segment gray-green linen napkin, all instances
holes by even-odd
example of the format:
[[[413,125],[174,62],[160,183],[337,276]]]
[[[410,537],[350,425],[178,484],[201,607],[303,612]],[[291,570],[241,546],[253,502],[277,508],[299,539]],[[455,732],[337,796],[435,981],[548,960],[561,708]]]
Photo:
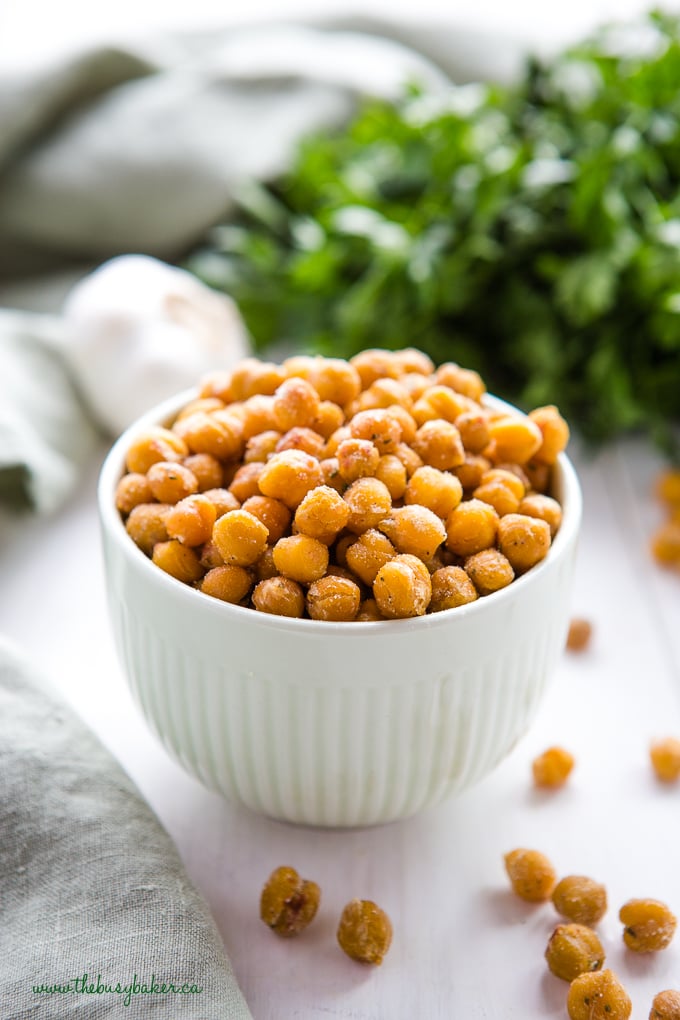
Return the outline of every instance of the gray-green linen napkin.
[[[206,903],[190,883],[171,840],[127,776],[93,734],[55,692],[49,690],[26,662],[0,637],[0,1003],[2,1020],[42,1020],[158,1017],[192,1020],[248,1020],[251,1016],[238,987]]]

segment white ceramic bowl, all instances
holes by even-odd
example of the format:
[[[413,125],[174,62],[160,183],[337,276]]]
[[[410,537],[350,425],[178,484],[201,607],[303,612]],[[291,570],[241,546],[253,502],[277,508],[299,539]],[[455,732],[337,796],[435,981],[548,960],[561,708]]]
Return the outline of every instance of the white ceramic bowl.
[[[150,411],[119,438],[107,457],[100,476],[99,497],[109,599],[116,639],[135,698],[148,722],[170,753],[193,775],[228,798],[274,818],[319,826],[360,826],[408,817],[483,778],[508,754],[530,724],[564,644],[569,616],[570,590],[581,512],[580,487],[570,462],[563,454],[556,465],[553,492],[563,506],[563,523],[545,560],[505,589],[462,607],[410,620],[373,623],[334,623],[282,618],[225,603],[182,584],[155,566],[131,541],[115,507],[114,494],[132,437],[151,424],[168,424],[193,393],[184,393]]]

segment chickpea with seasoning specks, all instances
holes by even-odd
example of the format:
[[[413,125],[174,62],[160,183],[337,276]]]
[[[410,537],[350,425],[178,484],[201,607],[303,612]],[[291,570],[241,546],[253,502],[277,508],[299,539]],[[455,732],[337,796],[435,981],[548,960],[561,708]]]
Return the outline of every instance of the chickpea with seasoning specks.
[[[412,474],[408,482],[404,496],[405,504],[418,504],[427,508],[439,517],[445,519],[462,502],[463,488],[459,479],[451,473],[442,471],[428,465],[423,465]]]
[[[212,501],[201,494],[196,494],[185,498],[170,509],[166,515],[165,522],[168,534],[172,538],[177,539],[187,546],[194,547],[202,545],[210,540],[212,535],[212,530],[216,520],[216,507]]]
[[[595,931],[585,925],[573,923],[559,925],[554,929],[545,952],[545,956],[549,969],[555,976],[570,982],[581,974],[600,970],[604,964],[605,955],[601,942]]]
[[[268,531],[266,527],[257,517],[245,510],[241,509],[227,512],[215,522],[213,529],[213,540],[225,564],[233,564],[244,567],[252,566],[259,558],[267,545]]]
[[[386,913],[373,901],[353,899],[344,907],[337,930],[337,941],[344,952],[352,959],[364,964],[381,965],[391,945],[393,933],[391,921]]]
[[[439,517],[425,506],[413,504],[402,507],[393,508],[388,515],[379,522],[378,527],[390,540],[398,552],[411,554],[426,562],[432,559],[436,551],[446,538],[447,533],[443,523]]]
[[[431,612],[437,612],[457,607],[475,601],[478,597],[477,591],[465,570],[456,566],[445,566],[436,570],[431,576],[432,592],[430,607]]]
[[[316,915],[320,901],[321,891],[316,882],[302,879],[294,868],[284,866],[274,870],[263,888],[260,899],[260,917],[277,935],[287,938],[299,935],[312,921]]]
[[[551,545],[550,527],[544,520],[511,513],[500,518],[498,522],[498,541],[500,550],[507,558],[517,574],[524,573],[541,561],[547,554]]]
[[[553,891],[552,896],[552,902],[558,912],[569,920],[573,922],[591,927],[601,920],[607,910],[607,896],[605,886],[585,876],[570,875],[560,880]]]
[[[169,504],[146,503],[133,506],[125,523],[126,530],[134,542],[147,556],[151,556],[155,544],[160,542],[167,541],[169,537],[165,521],[168,513],[172,508]]]
[[[674,936],[677,921],[675,916],[664,902],[653,899],[631,899],[620,908],[619,919],[624,925],[623,939],[627,947],[635,952],[641,953],[656,952],[667,948]]]
[[[336,490],[329,486],[319,485],[305,496],[295,512],[294,525],[298,533],[306,535],[328,545],[332,543],[347,524],[350,516],[350,508],[348,504]]]
[[[585,973],[580,975],[571,982],[567,999],[567,1009],[570,1020],[628,1020],[632,1011],[632,1003],[625,989],[611,970],[606,969],[598,971]]]
[[[514,580],[514,571],[506,557],[498,549],[489,548],[474,554],[465,560],[464,568],[480,595],[486,596],[507,586]]]
[[[557,880],[555,870],[548,858],[539,851],[523,848],[518,848],[504,855],[504,861],[507,873],[510,879],[513,891],[521,898],[529,902],[541,902],[550,899]]]
[[[256,609],[269,614],[293,618],[302,617],[305,609],[305,597],[303,589],[299,583],[289,578],[278,575],[261,580],[255,587],[252,596],[252,600]]]
[[[657,994],[653,1001],[649,1016],[649,1020],[680,1020],[680,991],[674,990],[666,990]]]
[[[338,469],[344,481],[350,483],[362,477],[375,475],[380,459],[380,454],[376,446],[371,441],[366,439],[349,438],[342,441],[338,447],[336,453],[338,464]]]
[[[308,454],[298,450],[287,450],[280,453],[276,453],[268,460],[259,476],[258,483],[261,494],[279,499],[292,509],[296,509],[310,490],[316,488],[322,481],[321,468],[317,459]]]
[[[214,567],[205,574],[200,583],[200,590],[205,594],[210,595],[223,601],[236,604],[241,602],[248,594],[253,583],[252,575],[245,568],[232,564]]]
[[[432,590],[431,580],[428,570],[419,558],[408,554],[402,554],[389,561],[378,571],[373,586],[373,594],[382,615],[389,619],[401,619],[424,615],[431,600]]]
[[[352,580],[342,576],[328,574],[311,584],[308,591],[306,603],[309,614],[312,619],[338,622],[345,622],[354,620],[358,612],[361,599],[361,591],[358,585]],[[343,568],[334,568],[338,570]]]
[[[160,461],[152,465],[149,469],[146,476],[152,496],[160,503],[174,504],[188,496],[198,491],[198,483],[194,474],[180,463]]]
[[[135,506],[153,501],[146,474],[130,472],[122,477],[117,486],[115,496],[115,504],[120,513],[126,515],[130,513]]]
[[[397,551],[387,536],[377,529],[368,529],[347,547],[345,555],[347,565],[352,571],[364,584],[372,586],[379,570],[387,563],[397,555]]]

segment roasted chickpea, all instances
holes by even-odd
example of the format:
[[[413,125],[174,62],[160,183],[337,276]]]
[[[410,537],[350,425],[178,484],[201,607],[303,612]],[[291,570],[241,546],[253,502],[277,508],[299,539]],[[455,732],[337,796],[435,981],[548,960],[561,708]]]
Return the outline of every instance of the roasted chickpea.
[[[297,377],[309,380],[316,368],[317,356],[303,355],[296,355],[289,358],[284,361],[282,367],[287,378]]]
[[[384,618],[380,612],[376,600],[373,598],[364,599],[360,604],[359,611],[356,617],[356,622],[378,622],[383,620]]]
[[[428,465],[424,465],[415,471],[408,482],[404,496],[405,504],[419,504],[427,508],[441,518],[447,518],[453,509],[460,504],[462,497],[462,486],[459,480],[455,475],[437,469]]]
[[[656,995],[653,1001],[649,1016],[649,1020],[680,1020],[680,991],[674,990],[668,990],[660,992]]]
[[[179,436],[183,439],[192,453],[208,453],[223,462],[235,461],[240,457],[244,448],[243,424],[225,409],[208,414],[204,412],[197,412],[186,418],[176,422],[174,427]]]
[[[229,486],[229,490],[232,494],[241,504],[253,496],[260,495],[259,479],[265,468],[265,464],[257,461],[245,464],[238,468]]]
[[[552,894],[552,901],[557,911],[573,922],[591,927],[603,918],[607,908],[607,896],[605,886],[585,876],[572,875],[566,877],[559,881]]]
[[[294,525],[298,532],[320,541],[327,545],[331,544],[347,524],[350,516],[350,507],[336,490],[329,486],[321,485],[307,493],[295,512]]]
[[[154,503],[137,504],[130,512],[125,524],[127,532],[135,543],[147,556],[151,556],[155,543],[164,542],[169,538],[166,525],[166,519],[168,512],[172,509],[170,505]]]
[[[397,551],[387,536],[375,529],[368,529],[348,546],[345,554],[347,565],[352,571],[364,584],[372,586],[380,568],[397,555]]]
[[[302,879],[294,868],[288,867],[279,867],[271,874],[262,891],[260,902],[260,917],[277,934],[282,937],[296,936],[310,924],[317,912],[321,895],[319,886],[314,882]]]
[[[434,571],[431,578],[432,588],[432,597],[429,610],[436,612],[458,607],[478,599],[478,594],[471,580],[463,568],[456,566],[444,566]]]
[[[297,426],[290,429],[281,436],[276,446],[276,453],[288,449],[296,449],[301,450],[317,458],[322,457],[326,446],[324,438],[311,428]]]
[[[156,543],[153,548],[152,557],[153,562],[164,571],[185,584],[192,584],[199,580],[203,574],[203,569],[196,551],[174,539],[164,542]]]
[[[341,443],[347,439],[352,438],[348,425],[342,425],[331,434],[326,443],[326,447],[324,453],[326,458],[332,458],[336,457],[337,451]]]
[[[280,539],[274,546],[273,552],[274,562],[280,574],[291,579],[303,584],[308,584],[319,579],[325,574],[329,561],[328,547],[316,539],[304,534],[298,534]]]
[[[454,423],[458,429],[465,450],[473,454],[480,454],[486,447],[491,440],[488,415],[482,408],[464,411],[455,418]]]
[[[361,592],[359,586],[352,580],[337,574],[328,574],[311,584],[308,591],[306,602],[309,615],[312,619],[319,620],[342,622],[354,620],[358,612],[361,599]]]
[[[422,467],[424,463],[421,457],[409,446],[404,442],[397,445],[394,454],[401,462],[406,470],[407,478],[410,478],[418,468]]]
[[[380,349],[368,349],[359,353],[350,359],[350,363],[358,373],[361,381],[362,390],[367,388],[378,378],[397,378],[399,374],[399,366],[393,352]]]
[[[360,534],[370,528],[375,528],[390,512],[392,508],[392,501],[389,491],[385,485],[376,478],[368,477],[359,479],[350,485],[343,497],[350,509],[347,528],[356,534]]]
[[[574,758],[572,754],[562,747],[555,746],[549,748],[533,760],[532,765],[533,780],[536,786],[554,788],[563,786],[566,782],[574,767]]]
[[[549,405],[532,410],[527,417],[538,427],[542,435],[542,442],[536,452],[532,455],[535,460],[550,465],[554,464],[558,456],[567,446],[569,439],[569,428],[566,422],[554,405]]]
[[[372,442],[380,455],[394,453],[401,440],[402,434],[402,427],[398,420],[389,410],[381,409],[359,411],[349,423],[350,434],[352,438],[368,440]]]
[[[447,532],[441,519],[427,507],[414,504],[392,509],[390,513],[378,523],[378,527],[390,540],[400,553],[408,553],[418,557],[425,562],[429,561],[446,538]]]
[[[390,620],[424,615],[430,602],[432,591],[431,579],[426,567],[418,557],[408,554],[402,554],[389,561],[378,571],[373,586],[373,594],[382,615]]]
[[[421,351],[415,348],[405,348],[394,352],[393,357],[393,363],[401,379],[404,374],[418,373],[425,377],[430,375],[434,372],[435,368],[434,364],[428,355]]]
[[[254,436],[270,431],[283,431],[277,424],[274,411],[274,397],[259,394],[250,397],[243,403],[239,405],[232,405],[223,412],[216,412],[216,416],[225,415],[238,415],[242,425],[243,437],[246,441]]]
[[[444,420],[450,423],[455,423],[456,419],[470,409],[467,397],[454,391],[451,388],[437,384],[430,387],[422,394],[419,403],[424,403],[435,412],[435,418]],[[422,408],[425,420],[432,420],[426,412],[426,408]]]
[[[265,525],[268,531],[268,543],[273,544],[285,535],[291,521],[291,513],[284,503],[279,500],[259,495],[254,495],[243,502],[242,509],[252,514]]]
[[[190,453],[185,443],[174,431],[160,427],[152,427],[133,440],[127,452],[126,463],[128,471],[132,473],[146,474],[152,464],[162,461],[180,461]]]
[[[268,545],[260,557],[256,562],[254,566],[255,576],[258,582],[264,580],[280,576],[273,559],[273,547]]]
[[[315,388],[319,397],[323,401],[330,401],[342,407],[358,397],[362,388],[361,378],[355,366],[341,359],[327,358],[319,358],[315,362],[307,376],[308,380]]]
[[[650,760],[657,778],[664,782],[673,783],[680,777],[680,740],[670,737],[652,743],[650,750]]]
[[[671,519],[660,526],[653,535],[651,545],[652,555],[659,565],[672,568],[680,568],[680,521]]]
[[[531,489],[539,493],[546,493],[550,486],[551,472],[551,466],[534,460],[531,460],[522,466],[527,478]]]
[[[453,424],[442,419],[436,419],[424,423],[417,431],[413,444],[413,449],[422,459],[424,463],[441,470],[447,470],[457,467],[465,461],[465,455],[459,432]]]
[[[242,601],[248,594],[252,586],[253,580],[252,576],[245,568],[231,564],[217,566],[207,572],[201,581],[200,589],[203,593],[227,602],[236,604]]]
[[[170,462],[158,461],[149,468],[146,476],[152,496],[159,502],[173,504],[198,491],[198,483],[196,478],[190,470],[177,462]]]
[[[488,595],[505,587],[513,581],[515,575],[512,567],[506,557],[496,549],[488,548],[474,554],[466,559],[464,564],[465,570],[480,595]]]
[[[619,919],[624,925],[623,939],[627,947],[633,951],[643,953],[660,951],[666,948],[672,940],[676,927],[677,919],[665,903],[652,899],[631,899],[620,908]]]
[[[561,524],[562,512],[560,505],[555,499],[541,494],[536,493],[525,497],[520,503],[517,512],[523,515],[542,519],[549,525],[551,537],[555,536]]]
[[[339,472],[346,483],[350,483],[362,477],[375,475],[380,459],[380,454],[377,448],[370,440],[350,438],[340,443],[336,452]]]
[[[228,370],[215,370],[204,375],[200,382],[199,389],[199,397],[197,401],[193,401],[190,403],[199,403],[205,400],[217,399],[223,404],[229,403],[235,399],[232,389],[232,372]]]
[[[330,401],[320,401],[319,408],[311,427],[327,441],[332,434],[343,425],[345,419],[342,408]]]
[[[258,482],[261,494],[279,499],[292,509],[296,509],[308,492],[320,484],[322,480],[321,468],[317,459],[299,450],[287,450],[280,453],[275,453],[265,465]]]
[[[511,513],[500,518],[498,522],[498,539],[500,550],[507,557],[516,573],[524,573],[543,559],[549,551],[551,542],[549,525],[544,520]]]
[[[216,519],[220,517],[226,512],[240,508],[240,502],[236,498],[228,489],[222,488],[217,488],[206,490],[200,494],[215,505]]]
[[[401,443],[411,444],[415,437],[418,426],[410,412],[406,410],[403,406],[396,404],[392,404],[387,409],[392,417],[398,422],[401,427]]]
[[[267,544],[268,538],[268,529],[257,517],[245,510],[240,509],[228,512],[215,521],[212,534],[213,540],[225,564],[233,564],[244,567],[252,566],[261,556]]]
[[[485,457],[466,453],[464,463],[453,469],[453,473],[460,481],[464,491],[469,493],[481,484],[483,475],[489,470],[491,462]]]
[[[341,494],[346,490],[347,485],[339,471],[339,463],[337,457],[328,457],[320,461],[320,466],[322,479],[322,483],[333,488]]]
[[[396,405],[401,407],[408,411],[412,408],[413,402],[408,392],[397,380],[389,379],[378,379],[370,387],[363,391],[357,401],[357,411],[382,408],[386,409]]]
[[[514,892],[521,898],[529,902],[540,902],[548,900],[551,896],[557,881],[556,873],[549,859],[539,851],[523,848],[518,848],[504,855],[505,866]]]
[[[277,389],[273,398],[273,408],[275,427],[284,432],[296,426],[311,426],[318,414],[320,401],[319,395],[313,385],[304,379],[293,377],[285,380]]]
[[[117,509],[124,515],[129,514],[134,507],[141,504],[151,502],[152,496],[146,474],[131,472],[123,476],[117,485],[115,499]]]
[[[605,970],[583,973],[571,982],[567,999],[567,1009],[570,1020],[628,1020],[632,1011],[632,1003],[627,993],[611,970]]]
[[[182,465],[191,471],[196,479],[199,492],[222,487],[223,475],[222,465],[218,459],[206,453],[188,455],[184,460]]]
[[[527,417],[518,415],[509,415],[491,420],[489,425],[491,440],[495,447],[495,461],[510,461],[523,465],[535,457],[543,442],[543,436],[538,425]]]
[[[571,923],[558,925],[551,936],[545,952],[545,956],[549,969],[556,976],[571,983],[578,975],[602,969],[605,954],[598,936],[591,928],[580,924]]]
[[[305,599],[304,592],[300,584],[289,578],[281,576],[275,576],[261,580],[255,587],[252,594],[252,601],[255,608],[259,611],[274,615],[296,618],[302,617],[305,609]]]
[[[165,518],[165,523],[169,537],[180,541],[185,545],[193,547],[202,545],[211,539],[213,526],[216,520],[216,508],[214,503],[208,498],[201,494],[197,494],[185,498],[170,509]]]
[[[584,650],[589,645],[592,633],[592,626],[588,620],[581,618],[573,618],[570,622],[566,644],[567,650],[574,652],[578,652]]]
[[[354,899],[344,907],[337,931],[337,940],[343,951],[351,958],[361,963],[377,965],[381,964],[391,944],[393,931],[390,920],[386,913],[373,901]]]
[[[449,387],[455,391],[464,395],[477,402],[481,400],[486,391],[486,387],[480,375],[476,371],[463,368],[452,362],[443,364],[435,371],[435,377],[438,383]]]
[[[376,478],[385,484],[390,493],[392,500],[400,500],[405,494],[407,486],[407,477],[406,470],[403,464],[395,454],[387,454],[380,458],[374,473]]]
[[[446,522],[447,537],[446,542],[447,549],[459,556],[469,556],[495,545],[499,520],[496,510],[488,504],[478,500],[470,499],[459,504],[448,516]]]

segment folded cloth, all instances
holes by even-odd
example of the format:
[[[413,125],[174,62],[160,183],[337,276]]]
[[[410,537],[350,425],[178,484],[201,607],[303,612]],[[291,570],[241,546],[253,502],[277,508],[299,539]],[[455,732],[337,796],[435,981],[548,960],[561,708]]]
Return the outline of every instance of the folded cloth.
[[[109,1017],[141,1018],[149,1015],[200,1020],[247,1020],[252,1017],[238,987],[206,903],[190,883],[171,840],[127,776],[75,713],[44,683],[7,643],[0,638],[0,955],[3,980],[0,984],[0,1016],[14,1020],[45,1017],[54,1020],[78,1015],[93,1020]]]

